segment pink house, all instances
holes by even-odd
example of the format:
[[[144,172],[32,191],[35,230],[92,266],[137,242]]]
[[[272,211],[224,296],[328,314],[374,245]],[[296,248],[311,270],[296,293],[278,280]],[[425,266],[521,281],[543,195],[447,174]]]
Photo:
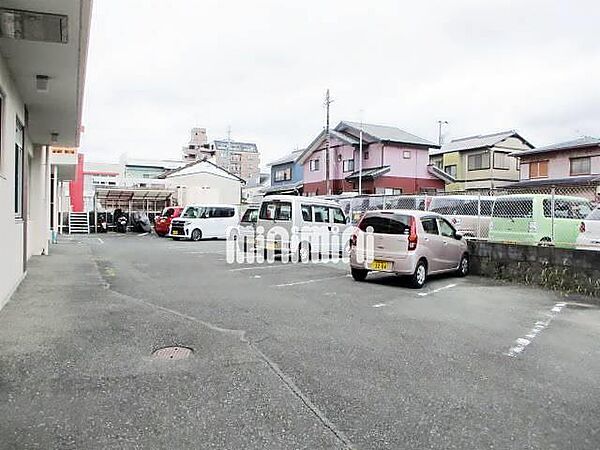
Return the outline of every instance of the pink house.
[[[540,186],[554,184],[579,184],[600,181],[600,139],[589,137],[585,137],[574,140],[510,154],[520,159],[520,182],[511,185],[511,187]]]
[[[444,189],[444,181],[432,175],[428,169],[430,148],[440,148],[435,144],[395,127],[342,121],[330,133],[329,174],[326,167],[327,134],[325,130],[318,135],[303,153],[298,161],[303,167],[304,195],[315,195],[338,194],[342,192],[357,191],[360,167],[359,152],[360,131],[362,130],[363,149],[362,166],[362,193],[367,194],[381,193],[394,194],[411,194]]]

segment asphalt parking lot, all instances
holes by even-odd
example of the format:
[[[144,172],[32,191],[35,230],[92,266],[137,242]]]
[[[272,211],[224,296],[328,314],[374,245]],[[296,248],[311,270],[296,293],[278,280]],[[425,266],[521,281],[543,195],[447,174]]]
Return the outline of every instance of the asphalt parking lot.
[[[224,241],[178,242],[156,237],[130,234],[64,239],[51,257],[37,259],[15,297],[0,313],[0,412],[5,419],[0,425],[0,447],[243,448],[600,448],[600,381],[600,309],[553,292],[499,283],[479,277],[431,279],[422,291],[410,289],[404,280],[385,275],[371,276],[364,284],[353,281],[345,264],[227,264]],[[190,346],[195,352],[186,360],[158,362],[150,357],[153,350],[168,345]]]

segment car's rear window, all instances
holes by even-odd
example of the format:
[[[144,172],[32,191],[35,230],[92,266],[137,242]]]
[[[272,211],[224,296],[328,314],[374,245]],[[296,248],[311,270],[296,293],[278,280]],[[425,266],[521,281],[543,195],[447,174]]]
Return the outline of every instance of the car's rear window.
[[[533,218],[533,200],[524,198],[522,199],[514,198],[516,199],[497,199],[494,204],[493,211],[493,216],[501,218]]]
[[[261,206],[260,213],[259,215],[260,219],[273,220],[291,220],[292,216],[292,204],[289,202],[284,202],[275,201],[271,202],[263,202]]]
[[[403,215],[394,215],[389,217],[377,216],[368,216],[363,218],[360,222],[358,226],[361,231],[367,231],[370,226],[375,234],[409,234],[410,225],[410,220],[409,216]]]

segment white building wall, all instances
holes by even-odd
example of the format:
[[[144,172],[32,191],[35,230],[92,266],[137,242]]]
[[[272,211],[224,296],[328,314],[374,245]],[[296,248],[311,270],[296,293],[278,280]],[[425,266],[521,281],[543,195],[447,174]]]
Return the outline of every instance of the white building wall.
[[[208,173],[198,173],[185,175],[169,177],[166,179],[168,188],[178,188],[178,204],[182,205],[198,203],[210,203],[239,204],[241,200],[241,184],[239,180]]]
[[[0,55],[0,92],[2,96],[3,109],[0,123],[1,129],[0,152],[0,308],[6,303],[24,275],[23,264],[23,258],[24,220],[14,218],[14,173],[15,151],[16,117],[24,124],[24,106],[19,94],[16,89],[8,71],[4,58]],[[31,145],[26,138],[25,147],[25,155],[31,149]]]

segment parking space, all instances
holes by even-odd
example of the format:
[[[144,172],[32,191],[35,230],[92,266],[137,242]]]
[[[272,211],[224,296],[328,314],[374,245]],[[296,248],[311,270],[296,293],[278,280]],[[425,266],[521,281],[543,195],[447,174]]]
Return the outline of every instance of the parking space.
[[[140,311],[153,310],[169,319],[169,329],[144,318],[144,325],[132,325],[128,333],[145,334],[148,327],[156,327],[148,346],[159,346],[167,340],[190,345],[223,345],[224,376],[240,362],[228,357],[229,346],[244,348],[257,359],[290,394],[290,407],[300,405],[334,441],[327,444],[303,441],[299,448],[377,448],[436,447],[563,448],[576,442],[578,448],[596,448],[595,417],[600,411],[596,374],[600,369],[597,344],[600,333],[600,310],[591,305],[584,306],[556,293],[501,283],[478,277],[433,276],[422,290],[410,289],[406,280],[386,274],[371,274],[364,283],[353,281],[346,263],[316,263],[228,264],[224,241],[177,242],[156,237],[132,235],[110,235],[62,241],[90,259],[108,295],[115,295],[119,302]],[[225,344],[206,341],[206,333],[231,339]],[[172,370],[193,380],[197,375],[184,368]],[[257,405],[250,400],[234,415]],[[207,405],[208,416],[216,405]]]

